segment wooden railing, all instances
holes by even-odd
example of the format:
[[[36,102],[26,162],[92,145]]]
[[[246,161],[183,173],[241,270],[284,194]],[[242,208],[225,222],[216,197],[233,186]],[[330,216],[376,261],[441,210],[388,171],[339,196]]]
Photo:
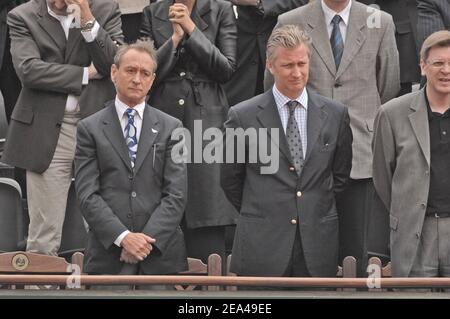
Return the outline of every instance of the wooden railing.
[[[15,285],[60,285],[64,286],[69,282],[78,282],[81,286],[88,285],[151,285],[155,284],[174,285],[197,285],[208,286],[212,285],[229,286],[291,287],[320,288],[368,288],[368,282],[373,283],[371,278],[297,278],[275,277],[248,277],[208,276],[182,276],[178,275],[170,276],[162,276],[156,275],[152,276],[144,275],[133,276],[109,275],[82,275],[78,276],[72,275],[0,275],[0,284]],[[376,278],[379,288],[450,288],[450,278]]]

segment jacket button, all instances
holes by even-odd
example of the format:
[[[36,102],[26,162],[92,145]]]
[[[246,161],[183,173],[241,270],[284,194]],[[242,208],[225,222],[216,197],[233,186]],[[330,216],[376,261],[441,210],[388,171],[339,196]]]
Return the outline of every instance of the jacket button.
[[[417,239],[418,238],[420,238],[420,233],[418,231],[416,234]]]
[[[423,209],[427,208],[426,207],[426,206],[423,202],[421,205],[422,210]]]
[[[180,72],[179,76],[180,74],[180,77],[183,77],[187,74],[184,72]]]
[[[290,168],[289,166],[289,170],[292,172],[295,171],[295,168],[291,166]]]
[[[179,99],[179,100],[178,102],[180,106],[184,105],[185,103],[184,99]]]
[[[134,178],[132,174],[131,174],[127,177],[131,180]]]
[[[137,195],[137,194],[134,190],[131,194],[131,195],[134,199]]]
[[[128,213],[127,216],[127,218],[132,218],[132,214],[130,213]]]
[[[334,87],[337,88],[341,87],[341,84],[337,82],[337,83],[334,84]]]
[[[300,191],[299,191],[296,193],[297,197],[301,197],[302,196],[302,192]]]
[[[296,225],[297,224],[297,220],[296,219],[292,219],[291,222],[292,225]]]

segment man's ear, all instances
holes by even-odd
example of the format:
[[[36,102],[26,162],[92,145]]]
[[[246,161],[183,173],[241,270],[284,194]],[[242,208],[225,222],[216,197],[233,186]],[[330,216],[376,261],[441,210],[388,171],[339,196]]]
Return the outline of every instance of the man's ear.
[[[266,70],[267,68],[272,75],[273,75],[272,68],[273,70],[273,65],[271,60],[267,59],[266,60]]]
[[[422,59],[420,61],[421,75],[424,76],[426,75],[424,69],[426,65],[425,61]]]
[[[114,84],[116,81],[116,75],[118,71],[118,69],[115,64],[112,64],[111,69],[111,79]]]

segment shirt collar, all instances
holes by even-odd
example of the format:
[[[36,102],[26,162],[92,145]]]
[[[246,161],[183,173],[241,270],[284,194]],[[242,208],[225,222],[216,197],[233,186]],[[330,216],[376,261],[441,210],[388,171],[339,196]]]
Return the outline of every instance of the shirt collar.
[[[352,0],[350,0],[347,6],[340,12],[336,12],[330,8],[325,4],[324,0],[321,0],[322,7],[323,13],[324,11],[325,21],[327,26],[330,25],[333,18],[336,14],[340,15],[345,25],[348,26],[348,22],[352,3]]]
[[[277,89],[276,84],[273,87],[272,91],[279,111],[286,105],[286,103],[292,100],[284,95]],[[308,106],[308,95],[307,91],[305,87],[299,96],[295,99],[294,100],[298,102],[307,110]]]
[[[116,110],[120,120],[121,119],[122,119],[127,109],[130,108],[130,107],[126,105],[126,104],[119,100],[119,99],[116,95],[115,104]],[[138,116],[142,119],[143,119],[143,116],[145,108],[145,101],[141,103],[132,108],[137,111]]]

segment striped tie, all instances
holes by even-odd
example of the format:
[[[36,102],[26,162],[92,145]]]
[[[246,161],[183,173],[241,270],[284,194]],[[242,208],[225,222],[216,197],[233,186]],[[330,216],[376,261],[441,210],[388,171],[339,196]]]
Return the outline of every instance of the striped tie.
[[[126,142],[128,149],[129,156],[131,161],[131,167],[134,168],[135,160],[136,160],[137,148],[138,145],[136,133],[137,130],[134,122],[134,118],[136,113],[136,110],[131,108],[126,109],[126,113],[128,117],[128,122],[125,128],[125,134]]]
[[[339,24],[342,20],[341,16],[337,15],[335,15],[332,20],[331,22],[333,26],[330,42],[335,62],[336,68],[336,70],[338,70],[341,60],[344,49],[344,45],[342,36],[340,31]]]

